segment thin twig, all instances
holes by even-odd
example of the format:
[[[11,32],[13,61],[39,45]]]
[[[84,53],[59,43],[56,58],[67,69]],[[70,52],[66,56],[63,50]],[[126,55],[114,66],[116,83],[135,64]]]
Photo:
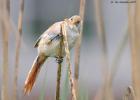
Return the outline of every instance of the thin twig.
[[[7,100],[9,99],[8,88],[8,44],[9,46],[8,41],[8,33],[10,32],[9,28],[10,22],[9,23],[10,15],[10,1],[8,0],[0,0],[0,4],[1,10],[0,8],[1,12],[0,22],[1,26],[2,34],[3,48],[2,46],[3,50],[3,62],[2,77],[3,80],[2,81],[1,98],[3,100]]]
[[[16,34],[16,50],[15,61],[15,65],[14,80],[14,90],[13,94],[14,92],[13,96],[13,100],[16,100],[17,98],[17,92],[18,82],[18,78],[19,64],[19,59],[20,53],[21,43],[22,29],[23,19],[24,5],[24,0],[20,0],[20,8],[18,20],[18,32]]]
[[[79,73],[79,69],[80,55],[80,51],[82,38],[83,28],[84,17],[85,9],[85,5],[86,1],[85,3],[86,0],[80,0],[80,5],[79,14],[82,20],[81,22],[80,31],[80,36],[77,42],[75,50],[75,71],[74,69],[75,73],[74,71],[75,86],[76,92],[76,96],[78,96],[78,85]]]
[[[66,25],[67,24],[64,20],[64,23],[62,25],[62,33],[64,37],[63,39],[64,45],[66,56],[66,60],[68,68],[69,73],[69,77],[71,88],[72,96],[72,100],[77,100],[76,95],[75,87],[74,84],[75,86],[74,81],[72,77],[72,72],[70,60],[70,52],[69,51],[67,38]]]

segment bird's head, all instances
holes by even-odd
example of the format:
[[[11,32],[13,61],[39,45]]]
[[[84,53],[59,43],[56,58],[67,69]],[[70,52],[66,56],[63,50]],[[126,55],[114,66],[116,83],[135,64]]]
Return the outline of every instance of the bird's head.
[[[67,20],[69,20],[71,24],[78,26],[80,25],[81,21],[81,17],[77,15],[76,15],[72,16],[72,17]]]

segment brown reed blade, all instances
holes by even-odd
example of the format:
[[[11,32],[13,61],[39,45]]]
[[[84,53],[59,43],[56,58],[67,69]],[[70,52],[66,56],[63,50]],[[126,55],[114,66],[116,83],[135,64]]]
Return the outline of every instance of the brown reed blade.
[[[18,79],[19,65],[19,61],[20,57],[19,59],[20,55],[21,42],[22,30],[23,20],[24,6],[24,0],[20,0],[20,6],[19,4],[20,7],[18,19],[18,30],[16,34],[16,48],[15,63],[14,78],[14,84],[13,91],[14,89],[13,94],[13,100],[17,100],[17,95],[18,97],[17,93],[18,94],[17,92],[18,88]]]

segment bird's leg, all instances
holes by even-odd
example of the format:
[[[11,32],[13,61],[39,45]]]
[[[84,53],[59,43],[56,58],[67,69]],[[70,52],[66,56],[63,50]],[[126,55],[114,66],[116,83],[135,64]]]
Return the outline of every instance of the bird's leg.
[[[59,56],[56,56],[58,57],[54,57],[56,58],[56,61],[59,65],[60,64],[63,62],[63,57]]]

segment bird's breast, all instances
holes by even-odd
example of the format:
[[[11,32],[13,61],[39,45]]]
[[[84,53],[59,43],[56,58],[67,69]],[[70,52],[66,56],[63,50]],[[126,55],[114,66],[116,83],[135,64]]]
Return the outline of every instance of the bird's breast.
[[[72,30],[73,29],[68,29],[68,31],[67,35],[68,39],[69,49],[71,49],[75,44],[78,39],[79,35],[78,31]]]

